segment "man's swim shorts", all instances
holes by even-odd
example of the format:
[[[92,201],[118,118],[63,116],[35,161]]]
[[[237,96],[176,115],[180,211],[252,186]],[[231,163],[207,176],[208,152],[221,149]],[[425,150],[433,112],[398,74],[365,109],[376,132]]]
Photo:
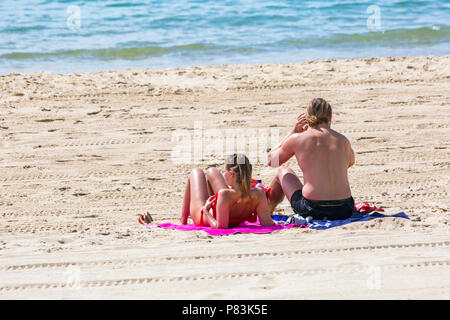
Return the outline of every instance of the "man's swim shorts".
[[[295,213],[305,217],[310,216],[315,220],[337,220],[346,219],[352,216],[354,208],[354,201],[353,197],[341,200],[310,200],[304,197],[303,197],[301,188],[293,193],[291,200],[291,206]]]

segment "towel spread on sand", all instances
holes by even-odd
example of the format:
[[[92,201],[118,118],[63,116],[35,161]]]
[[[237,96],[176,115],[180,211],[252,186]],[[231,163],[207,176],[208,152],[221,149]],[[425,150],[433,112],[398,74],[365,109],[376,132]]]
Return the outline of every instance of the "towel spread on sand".
[[[367,221],[378,218],[393,217],[398,217],[403,218],[410,219],[404,212],[400,212],[396,214],[392,215],[385,215],[378,212],[374,212],[371,214],[366,214],[354,213],[350,218],[342,220],[336,220],[332,221],[326,220],[313,220],[309,227],[312,229],[316,229],[320,230],[327,229],[334,227],[340,226],[354,222],[361,221]]]
[[[194,224],[178,225],[170,223],[148,224],[145,226],[157,226],[162,228],[179,230],[184,231],[193,231],[197,230],[206,232],[210,235],[215,236],[228,235],[238,233],[259,233],[257,234],[270,233],[279,230],[297,227],[294,223],[285,225],[264,226],[260,226],[258,221],[257,223],[244,222],[236,227],[225,229],[216,229],[209,227],[205,227],[195,226]],[[393,215],[385,215],[378,212],[374,212],[371,214],[364,214],[354,213],[349,219],[331,221],[327,220],[316,220],[308,221],[308,225],[300,225],[299,228],[308,228],[320,230],[327,229],[359,221],[367,221],[378,218],[393,217],[397,217],[409,219],[409,218],[403,211]]]
[[[260,226],[259,221],[254,223],[244,222],[235,227],[231,228],[223,229],[216,229],[209,227],[205,227],[195,226],[194,224],[180,225],[173,224],[167,223],[156,224],[156,226],[163,228],[180,230],[183,231],[191,231],[198,230],[203,231],[211,235],[215,236],[228,235],[238,233],[259,233],[257,234],[266,233],[270,233],[278,230],[291,228],[296,226],[293,224],[284,225],[266,226]]]

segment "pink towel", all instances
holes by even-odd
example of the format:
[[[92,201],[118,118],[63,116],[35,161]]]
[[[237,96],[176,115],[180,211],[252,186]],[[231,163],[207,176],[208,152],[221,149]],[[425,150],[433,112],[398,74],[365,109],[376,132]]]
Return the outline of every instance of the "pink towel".
[[[293,224],[286,225],[264,226],[260,226],[259,222],[253,223],[247,222],[243,222],[236,227],[225,229],[216,229],[209,227],[205,227],[195,226],[194,224],[180,225],[173,224],[169,223],[165,223],[157,224],[155,225],[162,228],[174,229],[184,231],[190,231],[199,230],[204,231],[210,235],[217,236],[224,235],[228,235],[238,233],[259,233],[257,234],[266,233],[270,233],[274,231],[291,228],[296,226]],[[146,226],[154,225],[156,224],[148,224]]]

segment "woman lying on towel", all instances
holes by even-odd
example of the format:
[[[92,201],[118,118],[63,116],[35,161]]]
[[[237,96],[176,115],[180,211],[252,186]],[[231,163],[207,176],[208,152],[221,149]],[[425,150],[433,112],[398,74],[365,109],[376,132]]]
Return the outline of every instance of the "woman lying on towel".
[[[224,168],[223,176],[218,169],[213,167],[206,170],[206,172],[198,168],[192,170],[187,181],[184,197],[181,218],[181,224],[187,224],[189,215],[196,226],[208,226],[221,229],[237,225],[245,221],[255,222],[258,217],[261,226],[272,226],[273,222],[268,208],[268,204],[265,192],[262,188],[250,189],[251,181],[252,167],[247,157],[241,154],[234,154],[227,157]]]

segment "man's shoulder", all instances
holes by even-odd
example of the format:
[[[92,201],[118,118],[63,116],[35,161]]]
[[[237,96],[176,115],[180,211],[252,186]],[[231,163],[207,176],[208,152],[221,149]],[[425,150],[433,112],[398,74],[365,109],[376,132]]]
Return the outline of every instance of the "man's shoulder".
[[[303,133],[293,133],[289,138],[290,141],[295,143],[303,141],[308,138],[309,135],[305,132],[301,132]]]
[[[294,152],[299,149],[300,146],[305,143],[305,142],[308,138],[308,134],[305,132],[301,133],[293,133],[288,139],[285,144],[285,146],[286,148],[294,151]]]
[[[333,134],[339,138],[348,142],[349,142],[348,138],[343,134],[342,133],[332,129],[329,130],[332,130]]]

